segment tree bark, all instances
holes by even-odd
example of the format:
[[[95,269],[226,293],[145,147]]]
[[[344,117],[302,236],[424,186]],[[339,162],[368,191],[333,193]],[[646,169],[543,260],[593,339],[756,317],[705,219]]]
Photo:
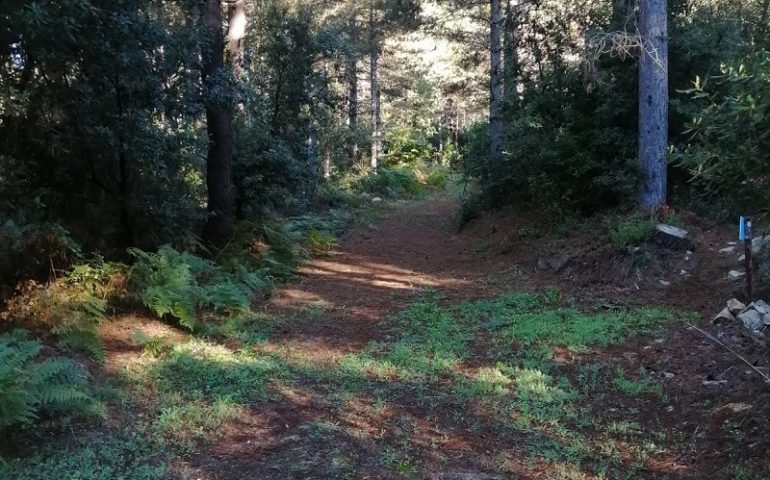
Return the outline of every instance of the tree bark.
[[[357,163],[359,154],[359,148],[357,139],[358,119],[358,65],[356,53],[351,52],[348,58],[347,72],[348,88],[348,116],[347,120],[348,132],[348,154],[351,164]],[[355,49],[358,42],[358,33],[355,17],[355,13],[352,13],[349,22],[349,26],[352,46]]]
[[[372,136],[371,155],[370,164],[373,170],[378,167],[381,146],[381,131],[380,98],[379,71],[378,73],[380,48],[375,19],[375,11],[373,3],[370,7],[369,17],[370,37],[370,78],[371,100]]]
[[[517,101],[518,91],[518,47],[516,35],[517,21],[515,9],[516,7],[511,0],[507,0],[505,13],[505,17],[503,41],[503,80],[504,102],[504,115],[505,119],[512,119]]]
[[[503,117],[502,113],[503,101],[503,85],[501,68],[502,64],[501,57],[501,7],[500,0],[490,0],[490,103],[489,126],[489,143],[492,180],[498,181],[502,173],[502,149]],[[496,187],[492,193],[496,193]]]
[[[639,68],[639,155],[642,176],[641,193],[641,203],[644,208],[652,210],[666,203],[667,173],[668,123],[668,55],[667,0],[640,0],[639,29],[643,45]]]
[[[207,31],[208,41],[203,53],[203,62],[202,77],[206,99],[205,103],[208,140],[207,170],[208,208],[209,216],[203,231],[203,237],[206,242],[217,248],[222,248],[230,239],[233,233],[235,213],[235,202],[231,171],[233,153],[232,100],[228,94],[224,100],[220,94],[214,95],[211,91],[231,88],[231,84],[221,85],[226,81],[225,52],[225,40],[222,25],[222,10],[220,0],[201,0],[201,7]]]
[[[229,58],[234,78],[241,80],[243,75],[245,48],[245,41],[247,22],[247,15],[244,0],[236,0],[228,2],[228,14],[228,50]]]

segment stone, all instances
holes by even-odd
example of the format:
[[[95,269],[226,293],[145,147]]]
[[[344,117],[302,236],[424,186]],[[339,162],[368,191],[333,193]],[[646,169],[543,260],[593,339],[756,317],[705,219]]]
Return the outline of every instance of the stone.
[[[719,323],[725,323],[732,322],[736,319],[729,309],[730,308],[725,308],[718,314],[713,318],[712,323],[718,324]]]
[[[666,224],[657,224],[654,239],[656,244],[662,247],[678,250],[688,250],[691,246],[688,237],[688,233],[686,230]]]
[[[763,322],[765,326],[770,326],[770,315],[765,315],[761,318],[763,318]]]
[[[671,379],[675,377],[675,374],[670,372],[663,372],[663,374],[664,378],[669,379]]]
[[[762,317],[760,313],[752,309],[748,309],[738,315],[737,317],[744,325],[747,329],[752,330],[761,330],[764,325]]]
[[[384,200],[380,197],[373,197],[372,200],[372,202],[379,203],[377,202],[381,202]]]
[[[757,300],[748,305],[745,309],[752,309],[756,311],[761,315],[765,315],[770,314],[770,307],[767,303],[762,300]]]
[[[670,281],[662,280],[662,279],[658,282],[663,286],[670,286],[671,284],[671,282]]]
[[[731,314],[736,315],[742,311],[746,308],[745,304],[741,302],[735,298],[731,298],[727,303],[727,308]]]
[[[763,250],[767,243],[765,237],[754,237],[752,240],[751,249],[753,254],[755,255],[759,254]]]
[[[745,262],[746,257],[745,254],[741,254],[738,258],[737,262],[741,263]]]
[[[743,271],[736,270],[732,270],[727,274],[727,279],[731,281],[736,281],[741,279],[745,277],[746,273]]]
[[[705,380],[701,383],[705,386],[720,386],[727,383],[727,380]]]
[[[718,410],[725,409],[729,410],[735,413],[739,413],[747,411],[753,409],[753,405],[741,402],[731,402],[723,406]]]
[[[725,254],[734,253],[736,249],[736,247],[734,246],[729,246],[719,250],[720,255],[721,254]]]

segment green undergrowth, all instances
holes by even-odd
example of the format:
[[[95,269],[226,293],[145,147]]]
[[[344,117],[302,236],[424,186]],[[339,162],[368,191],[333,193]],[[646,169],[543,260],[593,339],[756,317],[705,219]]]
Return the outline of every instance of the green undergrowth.
[[[362,351],[320,361],[302,348],[269,340],[278,326],[295,320],[287,317],[277,318],[262,312],[232,316],[230,321],[199,331],[181,343],[168,344],[148,336],[143,337],[144,357],[121,373],[122,409],[142,411],[142,421],[134,423],[131,435],[117,436],[103,453],[87,442],[71,446],[68,455],[87,466],[99,461],[119,472],[122,464],[138,466],[122,479],[158,478],[170,458],[192,454],[224,434],[227,425],[237,425],[264,406],[296,401],[290,392],[303,391],[344,417],[349,400],[362,399],[376,412],[399,411],[392,421],[398,437],[373,440],[383,469],[393,478],[418,478],[428,474],[415,453],[405,415],[417,408],[429,415],[451,416],[456,431],[483,431],[511,444],[534,465],[549,464],[564,470],[563,479],[582,472],[583,478],[640,478],[649,460],[687,447],[656,422],[638,423],[633,414],[635,406],[651,399],[666,404],[665,388],[654,379],[607,361],[604,351],[641,335],[658,336],[683,314],[652,308],[611,311],[580,311],[556,291],[537,293],[510,293],[491,299],[450,304],[435,291],[426,291],[421,298],[386,321],[389,335],[371,343]],[[5,465],[20,478],[38,478],[59,462],[71,461],[57,452],[40,465],[16,459]],[[320,443],[336,438],[343,432],[332,419],[314,433]],[[515,472],[503,458],[495,468],[504,474]],[[626,408],[607,410],[604,406],[616,404],[621,397]],[[297,315],[313,317],[313,308]],[[103,478],[85,472],[81,478]],[[354,463],[342,470],[357,471]]]

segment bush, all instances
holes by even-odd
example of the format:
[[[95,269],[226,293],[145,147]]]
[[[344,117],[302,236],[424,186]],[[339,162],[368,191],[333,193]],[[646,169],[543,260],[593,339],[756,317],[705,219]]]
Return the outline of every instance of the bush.
[[[257,291],[268,288],[269,280],[255,273],[248,272],[242,267],[228,270],[210,261],[185,252],[179,252],[168,246],[163,246],[155,253],[150,253],[137,249],[130,249],[129,252],[136,260],[130,271],[130,287],[135,290],[142,303],[160,317],[168,315],[175,318],[186,328],[193,330],[197,328],[202,311],[237,313],[250,311],[252,295]]]
[[[61,269],[67,267],[81,256],[80,246],[73,240],[67,230],[56,224],[29,224],[23,225],[8,219],[0,228],[0,284],[8,285],[22,278],[30,278],[47,279],[53,268]]]
[[[40,342],[29,340],[26,330],[16,330],[0,336],[0,430],[14,425],[28,425],[38,418],[40,411],[50,415],[57,415],[72,411],[103,415],[103,406],[92,398],[87,388],[86,375],[74,361],[61,357],[52,357],[39,361],[34,360],[40,356],[42,348]]]
[[[639,245],[651,239],[654,233],[657,222],[651,218],[646,219],[640,218],[636,218],[623,223],[611,232],[611,239],[614,246],[618,249],[624,249],[630,246],[634,246]]]
[[[65,276],[42,285],[31,280],[21,287],[21,293],[11,300],[2,315],[3,319],[45,326],[58,337],[62,346],[77,351],[83,352],[97,360],[103,360],[105,353],[98,334],[98,327],[107,313],[109,301],[117,297],[124,286],[122,265],[107,263],[97,256],[91,262],[77,265]]]
[[[701,197],[711,204],[728,202],[728,210],[734,214],[747,212],[766,213],[770,204],[770,180],[767,175],[770,165],[770,138],[767,134],[770,127],[770,55],[765,53],[754,57],[745,59],[736,67],[723,66],[722,75],[702,80],[697,79],[693,88],[689,92],[700,107],[689,126],[688,132],[691,136],[691,143],[677,155],[677,163],[688,171],[692,177],[691,186],[696,197]]]

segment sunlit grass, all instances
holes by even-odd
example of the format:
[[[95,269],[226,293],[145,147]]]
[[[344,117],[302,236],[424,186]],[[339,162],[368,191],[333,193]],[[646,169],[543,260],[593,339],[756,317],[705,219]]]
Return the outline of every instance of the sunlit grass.
[[[126,390],[144,413],[143,420],[133,425],[134,431],[150,439],[160,458],[192,454],[221,437],[231,422],[259,412],[270,404],[292,401],[293,394],[311,395],[335,409],[337,415],[319,418],[308,431],[316,445],[330,444],[350,433],[343,420],[349,416],[384,422],[390,426],[371,439],[378,465],[394,478],[419,478],[426,472],[415,449],[410,409],[418,406],[431,414],[451,414],[456,432],[487,431],[516,445],[516,453],[534,469],[547,468],[553,478],[630,478],[652,457],[676,449],[679,441],[615,414],[595,410],[593,402],[616,390],[631,398],[642,396],[666,397],[662,386],[644,378],[635,379],[594,359],[594,353],[639,335],[655,333],[678,315],[654,308],[614,312],[581,312],[557,292],[508,294],[492,300],[448,304],[434,291],[428,291],[416,302],[386,321],[388,335],[357,353],[316,355],[300,346],[270,340],[277,323],[295,321],[294,317],[278,319],[262,314],[232,318],[182,342],[155,348],[124,373]],[[362,459],[342,443],[324,450],[333,460],[328,472],[355,472]],[[296,313],[300,320],[313,320],[323,311],[312,306]],[[503,471],[512,467],[506,455],[493,460]],[[557,358],[556,351],[571,352],[568,364]],[[297,472],[309,472],[311,464],[296,464]],[[153,479],[151,468],[147,476],[126,476],[131,480]],[[72,453],[75,457],[91,454],[82,449]],[[130,442],[118,444],[117,449],[132,448]],[[154,466],[152,457],[140,461]]]

